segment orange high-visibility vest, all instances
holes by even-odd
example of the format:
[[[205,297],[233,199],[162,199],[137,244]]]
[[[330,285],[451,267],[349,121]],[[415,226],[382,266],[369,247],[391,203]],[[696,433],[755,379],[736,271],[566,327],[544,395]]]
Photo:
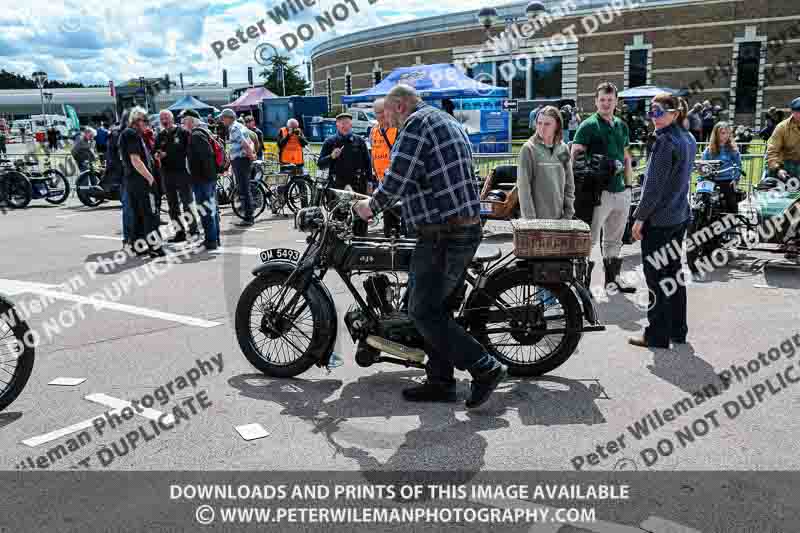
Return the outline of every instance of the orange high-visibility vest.
[[[293,164],[298,165],[303,164],[303,150],[298,138],[296,135],[292,135],[282,149],[280,153],[280,162],[286,164]],[[279,133],[283,138],[289,134],[288,129],[285,127],[280,129]]]
[[[373,165],[375,174],[378,180],[382,183],[384,175],[390,164],[390,153],[391,149],[380,130],[380,127],[377,125],[372,128],[370,135]],[[397,136],[397,128],[389,128],[384,131],[390,143],[394,144]]]

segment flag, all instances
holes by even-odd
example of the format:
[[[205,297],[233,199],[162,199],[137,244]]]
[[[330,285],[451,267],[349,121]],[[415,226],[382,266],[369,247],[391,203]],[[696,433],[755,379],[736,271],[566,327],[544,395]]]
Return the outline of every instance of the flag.
[[[77,114],[75,110],[72,106],[68,105],[62,104],[62,110],[64,115],[70,120],[72,129],[79,130],[80,128],[80,123]]]

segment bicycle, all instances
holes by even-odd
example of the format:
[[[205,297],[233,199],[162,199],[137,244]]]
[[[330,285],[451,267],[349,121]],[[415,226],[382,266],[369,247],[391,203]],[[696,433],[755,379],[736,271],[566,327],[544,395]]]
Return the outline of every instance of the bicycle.
[[[235,215],[241,219],[244,219],[238,184],[231,168],[218,176],[217,183],[216,196],[218,205],[226,205],[230,204]],[[250,181],[253,211],[252,215],[254,219],[262,214],[267,204],[267,195],[266,190],[260,182],[251,180]]]

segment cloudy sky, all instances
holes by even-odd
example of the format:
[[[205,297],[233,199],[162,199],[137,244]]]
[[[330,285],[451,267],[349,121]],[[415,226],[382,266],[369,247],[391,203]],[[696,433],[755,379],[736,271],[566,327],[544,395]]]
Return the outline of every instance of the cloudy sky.
[[[277,0],[140,0],[119,2],[108,0],[15,0],[6,4],[0,12],[0,69],[28,75],[37,70],[44,70],[54,79],[104,85],[109,79],[119,83],[131,78],[163,76],[166,72],[177,82],[179,72],[183,72],[185,82],[221,81],[221,68],[228,68],[229,82],[246,82],[248,66],[258,67],[253,58],[256,44],[263,41],[273,43],[283,52],[281,36],[346,0],[321,0],[278,26],[267,14],[282,4]],[[367,0],[347,0],[351,15],[331,29],[298,46],[291,54],[293,62],[299,64],[315,45],[329,38],[393,23],[483,7],[488,4],[501,5],[509,2],[468,0],[377,0],[373,5]],[[249,40],[236,51],[224,50],[218,60],[210,44],[234,37],[238,29],[256,24],[263,19],[267,33],[258,40]],[[302,4],[304,0],[285,0]],[[352,2],[357,5],[359,12],[355,13]]]

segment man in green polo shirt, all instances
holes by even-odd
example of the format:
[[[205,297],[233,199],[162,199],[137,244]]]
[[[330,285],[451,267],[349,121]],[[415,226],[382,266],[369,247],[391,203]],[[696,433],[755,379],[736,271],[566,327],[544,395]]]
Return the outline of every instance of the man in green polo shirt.
[[[585,119],[577,129],[571,150],[573,158],[586,151],[587,158],[600,154],[618,162],[616,174],[610,179],[608,187],[601,192],[600,205],[595,206],[592,214],[591,235],[593,247],[599,243],[601,230],[603,235],[602,250],[606,285],[617,284],[619,292],[632,293],[637,289],[625,285],[619,277],[622,265],[620,254],[624,232],[629,216],[633,172],[629,150],[629,133],[627,125],[618,117],[614,115],[618,100],[617,89],[611,82],[603,82],[596,89],[596,103],[597,112]],[[590,273],[593,265],[590,261]]]

